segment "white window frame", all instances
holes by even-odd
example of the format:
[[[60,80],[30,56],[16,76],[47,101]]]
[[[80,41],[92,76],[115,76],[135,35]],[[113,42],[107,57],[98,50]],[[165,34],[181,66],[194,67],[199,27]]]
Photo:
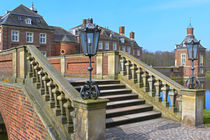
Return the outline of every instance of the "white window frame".
[[[39,36],[40,44],[47,44],[47,34],[45,33],[40,33],[40,38]],[[44,38],[43,36],[44,34]]]
[[[41,51],[41,54],[46,57],[47,57],[47,52],[45,51]]]
[[[127,51],[130,55],[131,51],[131,49],[128,45],[127,47]]]
[[[32,19],[30,18],[26,18],[25,21],[26,24],[32,24]]]
[[[181,66],[186,66],[186,53],[181,53]]]
[[[29,43],[33,43],[33,36],[34,36],[33,32],[26,32],[26,42]],[[27,36],[30,34],[31,34],[31,36]],[[28,41],[28,38],[32,38],[30,39]]]
[[[100,40],[99,43],[98,49],[103,50],[103,44]]]
[[[105,50],[109,50],[109,42],[105,42]]]
[[[140,56],[140,50],[137,50],[137,56]]]
[[[113,50],[117,50],[117,43],[115,42],[113,42]]]
[[[202,66],[204,65],[203,61],[204,63],[203,58],[204,58],[202,54],[200,54],[200,63],[199,61],[201,67]]]
[[[12,30],[11,33],[11,41],[14,42],[19,42],[19,31],[17,30]]]

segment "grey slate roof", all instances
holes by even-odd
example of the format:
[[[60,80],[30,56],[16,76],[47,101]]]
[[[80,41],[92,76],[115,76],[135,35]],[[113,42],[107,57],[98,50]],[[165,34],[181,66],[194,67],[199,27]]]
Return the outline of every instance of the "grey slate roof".
[[[8,11],[7,14],[2,17],[1,16],[0,25],[6,25],[22,27],[36,28],[45,29],[50,29],[48,25],[43,18],[43,17],[36,13],[31,10],[23,5],[21,5],[19,6],[13,10],[12,11]],[[25,23],[25,19],[26,19],[29,18],[32,20],[32,24],[27,24]]]
[[[53,26],[49,26],[52,27],[50,28],[54,30],[54,41],[57,42],[68,42],[77,43],[76,36],[75,36],[71,33],[60,27]]]
[[[186,47],[185,43],[188,43],[192,41],[192,39],[195,43],[196,42],[200,41],[196,39],[194,35],[187,35],[184,40],[183,40],[181,44],[177,45],[176,44],[176,49],[182,49],[186,48]],[[205,48],[200,44],[199,47],[201,48]]]
[[[115,32],[111,30],[98,25],[98,27],[102,28],[101,29],[100,38],[106,39],[121,40],[119,39],[124,38],[125,44],[128,43],[126,44],[130,44],[134,47],[139,47],[139,46],[136,41],[129,38],[125,36],[120,35],[120,34]],[[70,32],[72,30],[81,28],[83,25],[84,24],[81,24],[71,29],[70,28]]]

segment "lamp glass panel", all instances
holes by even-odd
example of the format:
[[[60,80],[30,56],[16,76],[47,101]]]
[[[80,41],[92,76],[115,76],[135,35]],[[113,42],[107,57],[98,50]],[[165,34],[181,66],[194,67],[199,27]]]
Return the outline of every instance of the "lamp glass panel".
[[[86,56],[87,52],[88,54],[87,50],[86,37],[86,33],[83,31],[81,31],[80,34],[81,41],[83,50],[83,52]]]
[[[187,46],[188,54],[188,59],[192,59],[193,52],[193,48],[192,44],[188,44]]]
[[[94,48],[93,47],[93,36],[94,38],[93,33],[87,33],[87,40],[88,50],[88,54],[92,55],[93,53]]]
[[[97,52],[98,46],[99,37],[100,33],[98,30],[96,33],[95,31],[94,44],[94,54],[98,53]]]
[[[193,56],[195,60],[196,58],[197,60],[197,56],[198,44],[195,44],[193,48],[194,52]]]

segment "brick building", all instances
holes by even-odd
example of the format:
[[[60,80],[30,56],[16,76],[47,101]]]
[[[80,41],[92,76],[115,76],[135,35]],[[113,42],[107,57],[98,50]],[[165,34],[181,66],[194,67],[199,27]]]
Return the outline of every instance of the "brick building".
[[[125,34],[125,28],[124,26],[120,26],[119,29],[119,33],[117,33],[109,29],[99,26],[101,29],[100,39],[99,42],[98,51],[101,52],[106,51],[121,50],[130,54],[138,58],[141,58],[142,54],[142,47],[139,46],[135,40],[135,34],[134,32],[130,32],[130,38],[126,37]],[[91,18],[89,19],[83,19],[83,23],[71,29],[70,28],[70,32],[76,36],[78,41],[80,40],[79,37],[79,31],[80,27],[84,26],[88,22],[93,23],[93,19]],[[80,51],[82,51],[81,49],[80,47]]]
[[[39,15],[36,9],[35,9],[32,4],[32,8],[28,8],[23,5],[18,6],[18,7],[11,11],[7,11],[5,15],[1,17],[0,18],[0,51],[21,45],[29,44],[38,46],[42,54],[46,56],[54,56],[64,54],[72,54],[80,52],[78,48],[79,44],[76,39],[75,36],[60,27],[50,26],[46,23],[43,17]]]
[[[185,42],[188,42],[192,40],[195,42],[199,42],[198,41],[195,36],[193,32],[194,32],[194,28],[190,25],[187,29],[187,35],[183,41],[182,40],[181,44],[176,45],[175,52],[175,66],[180,67],[182,68],[183,72],[182,71],[184,80],[185,79],[189,78],[192,74],[191,65],[192,67],[192,61],[188,59],[187,46],[186,48]],[[205,79],[205,75],[206,69],[205,71],[206,65],[206,48],[205,48],[200,44],[199,43],[198,52],[198,60],[195,60],[194,63],[195,68],[194,73],[194,74],[201,82]],[[202,84],[201,85],[202,87]]]

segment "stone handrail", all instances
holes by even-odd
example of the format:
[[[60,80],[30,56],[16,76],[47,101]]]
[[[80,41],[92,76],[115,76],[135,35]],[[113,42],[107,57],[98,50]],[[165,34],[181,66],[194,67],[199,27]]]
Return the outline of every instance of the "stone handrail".
[[[159,72],[141,61],[125,52],[119,51],[120,67],[120,75],[121,75],[125,77],[136,85],[143,90],[145,94],[151,103],[156,105],[159,110],[163,110],[163,108],[166,115],[171,114],[172,118],[176,120],[180,120],[182,109],[181,105],[182,103],[182,99],[181,90],[185,88],[184,87],[178,83],[172,80],[168,77]],[[168,96],[170,96],[170,104],[169,106]],[[161,94],[163,95],[163,99],[162,100]]]
[[[69,139],[87,139],[90,137],[98,139],[99,135],[103,140],[105,137],[105,112],[106,104],[107,100],[103,99],[91,100],[93,99],[84,100],[81,98],[79,93],[50,63],[47,58],[43,56],[36,46],[32,45],[24,45],[1,52],[0,51],[0,56],[7,54],[12,54],[12,69],[13,73],[11,76],[17,80],[13,80],[24,86],[30,86],[37,91],[34,93],[38,95],[42,98],[42,104],[50,110],[52,116],[51,119],[55,119],[57,125],[55,129],[61,129],[66,135]],[[96,120],[89,119],[93,117],[101,118]],[[94,135],[97,131],[98,135]],[[91,110],[91,113],[88,112]]]

